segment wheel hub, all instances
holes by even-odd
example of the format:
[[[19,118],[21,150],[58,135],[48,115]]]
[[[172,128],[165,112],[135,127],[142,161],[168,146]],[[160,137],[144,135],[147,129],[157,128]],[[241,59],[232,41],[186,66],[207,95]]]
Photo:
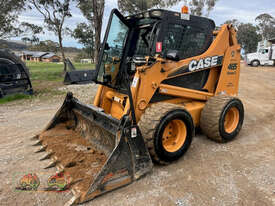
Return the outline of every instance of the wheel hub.
[[[173,120],[165,127],[162,138],[162,144],[165,150],[169,152],[175,152],[179,150],[183,145],[185,142],[187,134],[187,128],[184,122],[181,120],[175,119],[177,120]]]
[[[229,109],[226,114],[224,121],[224,128],[227,133],[231,133],[237,128],[239,121],[240,118],[239,111],[236,107],[233,107]]]

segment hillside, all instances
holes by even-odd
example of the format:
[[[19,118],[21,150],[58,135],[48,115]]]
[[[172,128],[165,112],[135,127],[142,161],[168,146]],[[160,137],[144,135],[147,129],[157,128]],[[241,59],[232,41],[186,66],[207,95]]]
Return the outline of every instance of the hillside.
[[[7,49],[16,50],[23,50],[27,49],[27,46],[25,44],[18,42],[12,41],[0,40],[0,49],[7,48]]]

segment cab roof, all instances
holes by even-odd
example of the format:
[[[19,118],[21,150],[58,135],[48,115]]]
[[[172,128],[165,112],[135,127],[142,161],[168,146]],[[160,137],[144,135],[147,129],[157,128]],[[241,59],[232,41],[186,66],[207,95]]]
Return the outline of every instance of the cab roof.
[[[153,9],[147,11],[135,14],[136,15],[127,16],[126,19],[127,20],[131,22],[131,21],[135,21],[139,19],[150,18],[160,19],[165,21],[169,21],[169,23],[190,22],[197,24],[201,27],[205,27],[210,28],[214,30],[216,26],[214,21],[208,18],[204,17],[197,16],[190,14],[189,15],[190,17],[188,21],[185,17],[187,16],[179,12],[169,11],[171,10],[157,9]]]

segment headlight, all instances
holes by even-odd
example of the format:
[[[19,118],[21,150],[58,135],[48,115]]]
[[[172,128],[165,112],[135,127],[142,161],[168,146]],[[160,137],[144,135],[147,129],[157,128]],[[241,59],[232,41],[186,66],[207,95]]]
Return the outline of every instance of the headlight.
[[[156,10],[154,11],[153,11],[149,14],[153,17],[161,17],[162,13],[162,11]]]

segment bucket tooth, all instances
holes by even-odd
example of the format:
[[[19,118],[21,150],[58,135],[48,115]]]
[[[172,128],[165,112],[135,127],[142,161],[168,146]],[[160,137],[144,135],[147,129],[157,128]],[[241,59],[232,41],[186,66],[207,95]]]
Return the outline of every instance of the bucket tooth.
[[[33,146],[42,146],[42,142],[44,142],[42,140],[38,140],[37,142],[32,145]]]
[[[45,153],[47,154],[43,156],[40,160],[41,161],[43,161],[51,158],[51,156],[55,153],[51,152],[48,152],[50,153]]]
[[[55,167],[57,165],[58,161],[51,161],[53,162],[49,162],[51,163],[46,167],[43,169],[49,169]]]
[[[39,140],[39,135],[37,135],[31,138],[30,139],[31,141],[35,141]]]
[[[36,151],[35,152],[35,153],[39,153],[47,151],[46,150],[47,146],[42,146]]]

